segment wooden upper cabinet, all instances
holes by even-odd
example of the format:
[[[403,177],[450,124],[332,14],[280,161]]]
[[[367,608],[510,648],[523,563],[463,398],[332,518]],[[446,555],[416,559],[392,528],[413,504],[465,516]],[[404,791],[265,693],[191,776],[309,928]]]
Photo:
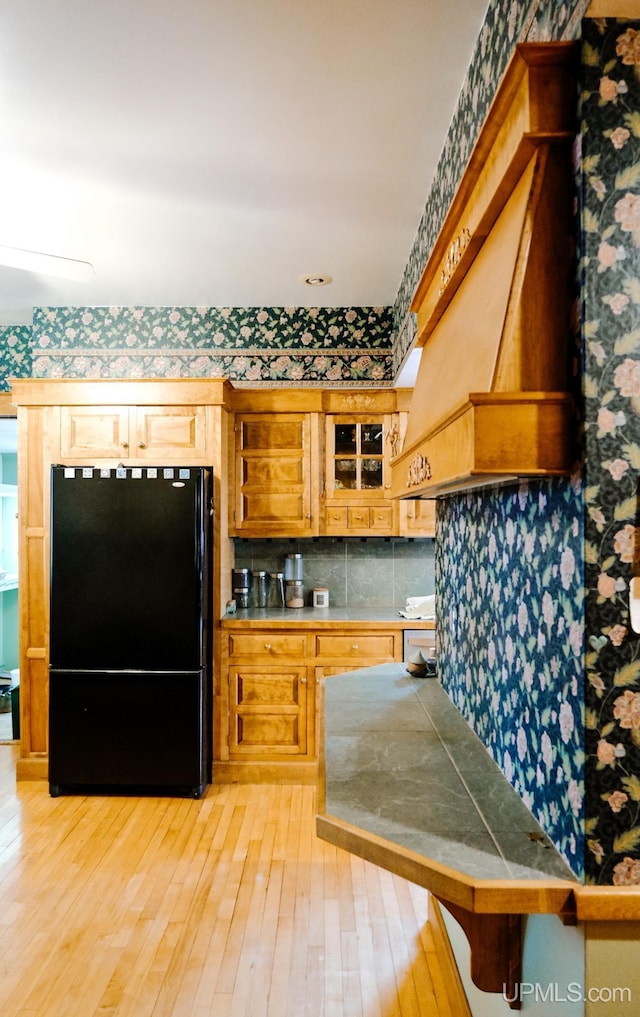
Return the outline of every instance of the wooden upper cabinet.
[[[194,457],[202,458],[206,453],[206,408],[202,406],[62,406],[60,412],[60,445],[62,457],[72,459],[118,458],[123,459],[182,459]]]
[[[432,499],[426,500],[414,499],[401,502],[399,507],[400,513],[400,536],[417,538],[426,537],[435,538],[436,518],[436,502]]]
[[[317,513],[313,511],[312,498],[314,490],[313,469],[317,470],[317,444],[313,440],[311,413],[240,413],[235,415],[235,452],[232,476],[235,495],[233,516],[230,520],[230,534],[261,537],[276,536],[308,536],[317,533]]]
[[[203,457],[206,453],[206,406],[148,406],[135,408],[135,433],[132,454],[146,458],[157,458],[160,453],[165,458]]]
[[[330,535],[350,535],[357,536],[398,534],[397,507],[389,500],[391,437],[398,418],[395,414],[374,413],[365,415],[345,414],[327,414],[325,422],[324,532]]]
[[[85,459],[97,457],[115,457],[128,455],[129,445],[129,409],[125,406],[79,406],[75,407],[63,406],[60,411],[60,447],[62,457]]]

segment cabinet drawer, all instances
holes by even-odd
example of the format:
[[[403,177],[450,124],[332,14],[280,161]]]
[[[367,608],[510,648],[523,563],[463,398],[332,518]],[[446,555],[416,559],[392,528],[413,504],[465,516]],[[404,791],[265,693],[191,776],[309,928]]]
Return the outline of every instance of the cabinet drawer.
[[[395,526],[394,507],[388,504],[372,505],[363,504],[347,505],[339,505],[333,503],[326,505],[325,514],[325,532],[343,535],[367,535],[369,531],[374,531],[379,534],[393,535]]]
[[[347,528],[347,506],[335,506],[333,505],[325,510],[325,526],[328,531],[336,528],[341,532],[345,532]]]
[[[394,658],[395,639],[392,633],[385,634],[365,635],[355,633],[351,635],[328,635],[317,634],[316,639],[316,656],[324,658],[338,658],[347,659],[355,657],[360,658],[376,658],[381,661],[387,659],[391,662]]]
[[[348,523],[349,529],[355,529],[368,528],[370,524],[370,512],[368,507],[364,506],[352,507],[348,507]]]
[[[385,505],[384,506],[374,507],[370,507],[370,529],[381,530],[387,532],[391,532],[393,527],[393,507]]]
[[[253,657],[301,659],[306,657],[307,644],[305,633],[297,633],[275,634],[267,632],[229,634],[229,652],[230,656],[244,659]]]

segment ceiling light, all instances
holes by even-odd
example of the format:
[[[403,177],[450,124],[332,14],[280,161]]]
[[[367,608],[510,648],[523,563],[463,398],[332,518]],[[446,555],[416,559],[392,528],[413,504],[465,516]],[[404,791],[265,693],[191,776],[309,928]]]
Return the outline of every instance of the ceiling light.
[[[89,262],[72,259],[54,255],[2,246],[0,244],[0,265],[40,274],[52,275],[81,282],[89,281],[94,275],[94,268]]]
[[[300,276],[300,281],[309,286],[316,287],[328,285],[333,281],[330,275],[318,273],[311,274]]]

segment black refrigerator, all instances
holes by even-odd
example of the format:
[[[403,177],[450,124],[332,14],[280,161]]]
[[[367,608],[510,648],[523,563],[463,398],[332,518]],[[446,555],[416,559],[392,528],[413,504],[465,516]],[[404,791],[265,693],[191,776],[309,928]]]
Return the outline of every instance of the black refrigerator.
[[[201,467],[126,467],[110,468],[53,466],[51,472],[51,503],[49,781],[51,795],[79,793],[162,794],[200,797],[211,780],[212,679],[210,636],[212,552],[212,469]]]

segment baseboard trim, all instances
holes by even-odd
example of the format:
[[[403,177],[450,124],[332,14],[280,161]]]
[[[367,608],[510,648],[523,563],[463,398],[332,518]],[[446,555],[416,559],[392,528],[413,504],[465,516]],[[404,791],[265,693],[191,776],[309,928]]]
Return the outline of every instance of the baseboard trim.
[[[17,759],[16,766],[16,781],[31,781],[48,780],[48,757],[41,757],[35,758],[26,757]]]
[[[316,784],[317,780],[317,762],[307,762],[303,763],[291,762],[223,762],[213,761],[213,784],[240,783],[271,784],[289,784],[293,785]]]

